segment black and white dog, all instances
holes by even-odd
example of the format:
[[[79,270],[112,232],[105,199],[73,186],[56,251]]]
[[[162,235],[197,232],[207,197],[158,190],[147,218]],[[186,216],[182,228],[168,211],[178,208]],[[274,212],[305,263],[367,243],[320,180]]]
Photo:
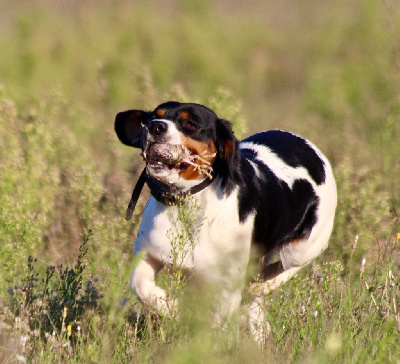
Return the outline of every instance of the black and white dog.
[[[135,241],[134,252],[145,251],[144,257],[135,268],[130,285],[141,301],[164,313],[168,313],[172,304],[163,289],[155,285],[155,278],[160,269],[171,264],[171,243],[165,232],[174,228],[169,210],[174,208],[175,198],[191,194],[202,206],[199,216],[203,219],[196,241],[185,261],[185,267],[202,280],[217,285],[220,289],[219,312],[223,319],[231,316],[240,306],[251,247],[255,247],[260,265],[260,280],[250,285],[250,292],[258,298],[249,306],[251,330],[257,337],[257,326],[263,317],[259,304],[260,298],[285,282],[301,268],[313,260],[327,248],[332,229],[337,199],[336,187],[331,167],[328,161],[318,149],[308,141],[291,133],[275,130],[258,133],[240,142],[235,137],[229,122],[220,118],[212,111],[201,104],[168,102],[160,105],[152,112],[133,110],[118,113],[115,122],[115,131],[123,144],[141,149],[147,166],[141,177],[149,185],[152,195],[145,208],[138,235]],[[279,252],[280,260],[271,264],[274,254]],[[136,200],[140,191],[136,191]]]

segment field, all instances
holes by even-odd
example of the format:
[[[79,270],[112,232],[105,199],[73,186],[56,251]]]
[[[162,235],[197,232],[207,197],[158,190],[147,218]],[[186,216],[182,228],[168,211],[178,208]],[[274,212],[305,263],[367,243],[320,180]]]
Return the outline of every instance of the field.
[[[394,0],[318,0],[264,2],[235,0],[77,1],[32,0],[28,2],[3,0],[0,10],[0,363],[106,362],[229,363],[289,362],[334,363],[400,363],[400,53],[400,4]],[[146,189],[130,223],[124,220],[126,207],[143,163],[138,153],[120,144],[112,128],[116,112],[132,108],[152,109],[162,101],[173,100],[205,103],[221,117],[232,121],[239,139],[261,130],[277,128],[297,133],[313,141],[331,160],[337,182],[339,199],[333,235],[328,250],[285,285],[266,298],[266,313],[272,330],[265,345],[258,348],[245,329],[212,330],[207,319],[207,300],[188,297],[179,318],[160,318],[142,307],[129,290],[128,281],[137,260],[131,249],[148,193]],[[178,296],[188,289],[178,270],[172,277],[161,276],[159,280]],[[170,237],[180,242],[187,232],[179,228]]]

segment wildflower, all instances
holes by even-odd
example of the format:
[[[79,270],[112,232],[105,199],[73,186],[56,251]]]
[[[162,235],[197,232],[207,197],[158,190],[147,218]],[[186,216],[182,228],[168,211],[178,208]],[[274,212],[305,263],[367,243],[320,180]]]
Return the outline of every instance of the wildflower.
[[[70,337],[72,332],[72,326],[70,323],[67,327],[67,336]]]
[[[316,309],[313,314],[313,315],[315,319],[318,315],[318,311]]]
[[[62,324],[61,331],[64,332],[66,331],[65,322],[65,320],[67,316],[67,308],[68,307],[64,306],[62,315],[63,321],[62,319]]]
[[[22,335],[20,338],[20,340],[22,347],[25,347],[27,340],[28,342],[29,336],[27,335]]]
[[[367,259],[363,258],[361,264],[361,268],[360,269],[361,275],[363,273],[365,268],[364,268],[366,261],[366,260]]]
[[[400,240],[400,233],[399,231],[396,235],[396,239],[399,240]]]
[[[354,250],[356,248],[359,236],[357,235],[356,234],[354,241],[354,243],[352,245],[352,249]]]

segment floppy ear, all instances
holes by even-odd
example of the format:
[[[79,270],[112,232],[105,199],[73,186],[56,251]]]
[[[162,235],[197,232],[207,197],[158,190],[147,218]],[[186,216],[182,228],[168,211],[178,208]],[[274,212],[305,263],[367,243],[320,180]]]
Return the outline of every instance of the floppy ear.
[[[227,174],[234,183],[240,186],[244,186],[245,184],[240,172],[240,168],[241,156],[239,148],[239,143],[237,139],[234,135],[231,124],[229,121],[222,119],[217,119],[217,129],[218,151],[220,166],[225,174]]]
[[[150,113],[140,110],[130,110],[121,112],[116,115],[115,123],[114,128],[117,135],[120,141],[124,144],[132,147],[139,148],[141,147],[141,137],[143,126],[147,121]]]

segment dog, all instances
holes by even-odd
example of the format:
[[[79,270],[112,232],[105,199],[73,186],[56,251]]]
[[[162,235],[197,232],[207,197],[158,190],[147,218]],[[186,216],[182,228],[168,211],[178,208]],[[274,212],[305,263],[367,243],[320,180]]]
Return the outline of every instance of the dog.
[[[146,166],[135,189],[127,214],[129,219],[144,182],[148,184],[152,195],[146,204],[139,230],[134,245],[134,253],[144,252],[144,256],[134,269],[130,283],[131,288],[143,303],[164,314],[169,314],[172,307],[176,304],[155,281],[157,273],[163,268],[172,265],[171,242],[166,233],[175,229],[170,213],[178,199],[184,199],[189,195],[200,203],[201,209],[197,217],[203,220],[196,234],[197,242],[190,248],[183,266],[201,281],[214,284],[219,289],[218,311],[220,320],[228,319],[240,308],[248,264],[254,258],[259,263],[259,278],[250,285],[249,291],[256,298],[247,306],[250,330],[256,340],[262,340],[267,333],[260,331],[264,319],[262,297],[285,282],[303,267],[312,261],[326,249],[332,230],[337,200],[336,186],[331,166],[326,157],[310,142],[292,133],[276,130],[261,132],[239,142],[235,136],[230,122],[220,118],[210,109],[200,104],[169,101],[156,107],[154,111],[130,110],[118,113],[115,120],[115,131],[122,144],[141,149]],[[251,258],[251,250],[256,252],[255,257]],[[281,259],[273,261],[277,253]]]

